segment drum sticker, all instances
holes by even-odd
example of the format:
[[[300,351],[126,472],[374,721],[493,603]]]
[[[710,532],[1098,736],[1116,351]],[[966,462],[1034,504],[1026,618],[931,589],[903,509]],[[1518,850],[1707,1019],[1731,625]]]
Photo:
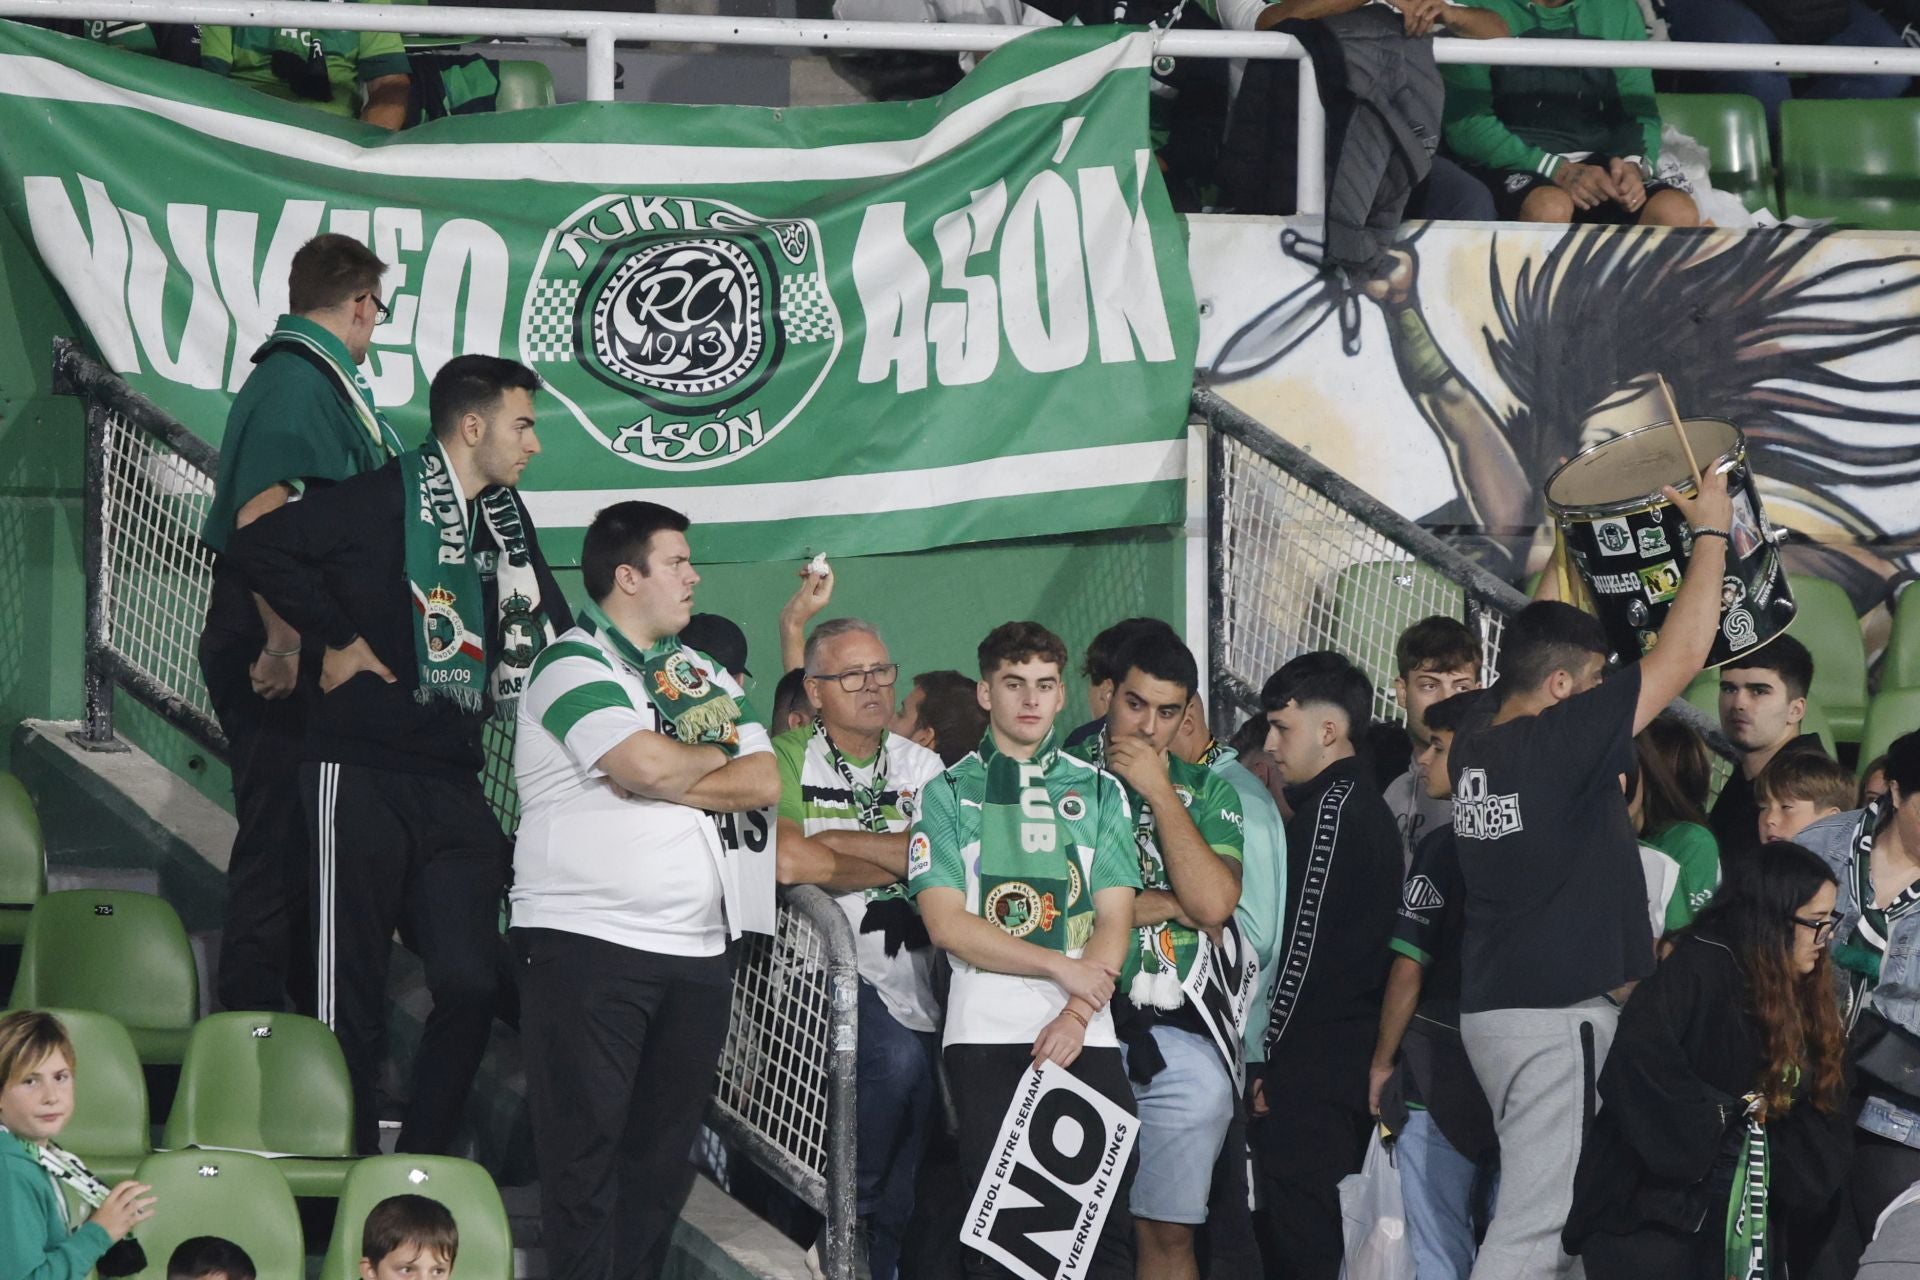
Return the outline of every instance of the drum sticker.
[[[1676,561],[1668,560],[1658,564],[1638,569],[1638,575],[1644,586],[1649,604],[1659,604],[1670,601],[1677,595],[1682,578],[1682,573]]]
[[[1752,614],[1744,608],[1735,608],[1727,613],[1722,624],[1722,631],[1732,650],[1736,653],[1757,643],[1758,635]]]
[[[1690,525],[1684,522],[1677,525],[1676,532],[1681,554],[1690,557],[1692,553],[1694,540],[1692,534]]]
[[[1650,630],[1638,630],[1636,636],[1642,655],[1652,651],[1658,641],[1658,633]]]
[[[1610,595],[1637,594],[1642,588],[1641,577],[1632,573],[1620,574],[1596,574],[1592,576],[1591,583],[1592,588],[1597,594]]]
[[[1723,578],[1721,607],[1723,611],[1732,609],[1744,604],[1747,598],[1747,589],[1743,580],[1738,575],[1728,574]]]
[[[1597,521],[1594,527],[1594,537],[1603,554],[1610,556],[1632,554],[1635,548],[1630,527],[1624,518],[1610,518]]]
[[[1636,533],[1639,554],[1643,558],[1651,558],[1671,554],[1671,548],[1663,527],[1657,525],[1640,528]]]
[[[1762,534],[1748,494],[1743,491],[1734,495],[1732,502],[1732,516],[1730,539],[1734,555],[1742,559],[1750,555],[1762,544]]]

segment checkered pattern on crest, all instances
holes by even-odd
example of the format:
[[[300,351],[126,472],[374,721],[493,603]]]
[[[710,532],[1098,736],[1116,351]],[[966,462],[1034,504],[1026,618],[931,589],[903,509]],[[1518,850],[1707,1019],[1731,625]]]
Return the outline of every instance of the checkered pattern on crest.
[[[530,362],[549,361],[571,361],[574,357],[573,323],[575,306],[580,288],[579,281],[543,280],[537,283],[528,321],[526,357]]]
[[[836,334],[835,319],[825,285],[816,274],[784,276],[781,288],[781,313],[788,341],[798,343],[830,341]]]

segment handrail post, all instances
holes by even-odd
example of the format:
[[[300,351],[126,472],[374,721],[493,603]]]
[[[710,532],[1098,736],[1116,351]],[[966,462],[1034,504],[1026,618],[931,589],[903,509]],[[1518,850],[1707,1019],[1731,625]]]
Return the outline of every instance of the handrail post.
[[[587,81],[586,94],[588,101],[614,101],[617,68],[615,36],[609,28],[598,27],[590,31],[587,40]]]
[[[1325,213],[1326,136],[1327,122],[1319,94],[1314,66],[1310,57],[1302,57],[1298,63],[1299,71],[1297,101],[1296,195],[1295,202],[1296,212],[1301,215],[1321,215]]]
[[[821,1260],[827,1280],[853,1280],[856,1270],[854,1229],[858,1212],[856,1169],[857,1151],[858,974],[855,950],[834,946],[829,955],[830,1018],[829,1037],[827,1209]]]

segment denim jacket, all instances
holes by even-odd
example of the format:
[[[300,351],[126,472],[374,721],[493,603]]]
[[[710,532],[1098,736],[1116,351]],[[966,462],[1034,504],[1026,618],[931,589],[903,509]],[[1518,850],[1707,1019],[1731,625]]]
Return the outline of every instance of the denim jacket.
[[[1836,907],[1840,921],[1833,938],[1843,940],[1850,936],[1863,911],[1857,883],[1862,846],[1871,849],[1871,824],[1880,820],[1883,810],[1877,806],[1820,819],[1803,830],[1793,841],[1820,856],[1833,871],[1839,884]],[[1913,911],[1889,923],[1879,979],[1869,992],[1872,1006],[1892,1023],[1920,1036],[1920,911]],[[1920,1148],[1920,1113],[1880,1096],[1870,1096],[1859,1117],[1859,1127],[1909,1146]]]

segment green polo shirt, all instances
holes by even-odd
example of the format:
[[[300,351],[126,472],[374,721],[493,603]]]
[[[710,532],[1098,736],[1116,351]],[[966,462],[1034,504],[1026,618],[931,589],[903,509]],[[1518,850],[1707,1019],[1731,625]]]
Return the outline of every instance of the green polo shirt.
[[[384,76],[409,74],[409,65],[400,34],[391,32],[222,26],[208,24],[201,28],[201,67],[282,99],[301,102],[342,117],[354,117],[358,86]],[[308,62],[316,45],[324,59],[330,97],[320,100],[298,91],[287,73]],[[386,4],[389,0],[350,0],[354,3]]]
[[[338,482],[385,464],[391,453],[375,443],[361,419],[346,402],[338,385],[309,358],[270,340],[252,356],[257,366],[233,401],[222,442],[214,498],[202,530],[202,539],[217,552],[224,552],[241,507],[277,483],[301,492],[309,481]],[[310,321],[294,316],[281,316],[275,329],[295,328],[327,346],[346,369],[354,364],[340,339]]]

